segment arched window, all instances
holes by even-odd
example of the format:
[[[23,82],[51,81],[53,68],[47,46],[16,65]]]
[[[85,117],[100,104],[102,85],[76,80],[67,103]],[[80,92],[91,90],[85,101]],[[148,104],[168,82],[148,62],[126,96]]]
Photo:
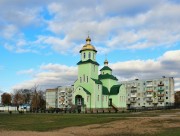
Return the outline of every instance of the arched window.
[[[91,58],[91,54],[90,51],[88,55],[89,59]]]
[[[86,56],[86,55],[84,52],[84,60]]]
[[[87,84],[88,82],[88,75],[87,77]]]
[[[80,76],[80,84],[82,82],[82,78]]]

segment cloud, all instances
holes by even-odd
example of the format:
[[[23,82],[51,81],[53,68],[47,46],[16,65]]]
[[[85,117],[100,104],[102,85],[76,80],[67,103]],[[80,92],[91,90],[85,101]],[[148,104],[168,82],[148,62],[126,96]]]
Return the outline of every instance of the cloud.
[[[30,75],[34,73],[34,69],[29,69],[27,70],[18,71],[17,74],[19,75],[24,75],[25,74]]]
[[[102,53],[117,50],[136,50],[150,48],[167,47],[171,47],[180,42],[180,36],[179,32],[180,28],[179,24],[180,20],[180,4],[175,1],[167,1],[161,0],[157,2],[156,0],[147,1],[141,0],[132,1],[128,0],[126,1],[116,0],[112,2],[108,0],[92,1],[85,1],[81,0],[77,2],[76,0],[68,1],[47,0],[46,3],[42,0],[37,1],[33,0],[31,2],[27,1],[26,2],[18,0],[11,2],[6,0],[2,0],[0,6],[2,10],[0,14],[1,18],[0,21],[4,24],[0,27],[3,30],[1,35],[5,38],[4,45],[7,49],[14,49],[10,51],[14,51],[18,53],[26,52],[30,52],[34,53],[41,52],[38,47],[43,47],[43,51],[47,48],[62,54],[67,53],[71,53],[76,50],[80,44],[83,44],[82,40],[87,36],[88,31],[90,31],[90,35],[97,48],[106,48]],[[28,26],[36,30],[33,40],[28,38]],[[24,40],[26,45],[20,48],[15,45],[21,41]],[[38,46],[32,46],[37,41],[39,41]],[[8,38],[12,40],[5,40]],[[10,45],[16,47],[9,47]]]
[[[133,60],[122,62],[110,63],[109,65],[113,70],[113,74],[118,77],[119,81],[124,81],[133,80],[136,78],[143,79],[147,79],[160,78],[163,76],[170,77],[174,77],[175,81],[175,89],[178,90],[180,89],[180,77],[179,73],[180,65],[180,50],[176,50],[172,51],[169,51],[165,52],[162,56],[154,60],[149,59],[147,60]],[[67,65],[48,63],[50,64],[44,64],[39,67],[36,71],[40,71],[34,75],[33,76],[31,80],[24,82],[14,86],[13,88],[29,88],[37,84],[42,88],[44,89],[52,87],[54,87],[62,85],[72,85],[77,78],[77,72],[78,74],[77,67],[75,66],[65,66]],[[31,70],[24,70],[18,73],[22,74],[29,73],[30,73],[34,71],[35,70],[29,69]],[[168,65],[169,67],[166,66]]]
[[[52,88],[54,87],[66,85],[72,85],[77,78],[77,67],[72,66],[68,66],[59,64],[54,64],[50,63],[48,64],[44,64],[39,67],[40,68],[35,71],[39,71],[35,74],[33,74],[32,79],[19,84],[15,85],[12,87],[13,89],[28,88],[32,88],[35,84],[39,86],[42,89]],[[31,70],[24,70],[18,73],[23,74],[31,73],[35,70],[29,69]]]
[[[180,50],[175,50],[173,51],[169,51],[165,52],[162,56],[156,59],[152,60],[153,59],[145,60],[133,60],[122,62],[117,62],[113,64],[110,64],[110,66],[113,70],[113,73],[118,76],[118,77],[120,81],[123,79],[127,80],[131,80],[137,78],[142,79],[159,78],[163,76],[170,77],[174,77],[175,81],[175,87],[177,91],[180,87],[180,77],[179,73],[180,65]]]

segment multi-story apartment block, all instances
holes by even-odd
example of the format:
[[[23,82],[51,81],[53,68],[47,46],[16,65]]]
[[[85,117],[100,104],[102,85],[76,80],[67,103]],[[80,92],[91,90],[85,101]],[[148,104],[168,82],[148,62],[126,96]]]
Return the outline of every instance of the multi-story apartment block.
[[[57,100],[58,88],[54,88],[56,89],[47,89],[46,92],[46,107],[47,109],[52,108],[57,108]]]
[[[46,107],[47,109],[52,108],[62,108],[62,109],[66,108],[70,108],[72,104],[72,97],[73,87],[71,86],[65,86],[61,87],[58,87],[54,89],[47,89],[46,92]]]
[[[136,79],[131,81],[122,82],[125,84],[126,88],[126,94],[127,108],[138,107],[148,107],[167,106],[171,106],[174,102],[174,81],[173,77],[164,77],[157,79],[140,80]]]
[[[58,108],[62,108],[63,109],[67,108],[71,108],[72,104],[72,97],[73,87],[71,86],[66,86],[62,87],[59,87],[58,90]]]

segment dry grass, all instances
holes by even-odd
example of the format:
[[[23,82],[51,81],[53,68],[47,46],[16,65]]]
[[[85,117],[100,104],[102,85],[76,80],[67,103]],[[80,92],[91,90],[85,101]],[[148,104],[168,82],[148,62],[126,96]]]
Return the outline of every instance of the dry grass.
[[[113,121],[108,123],[102,123],[83,126],[69,127],[61,129],[45,132],[24,131],[14,131],[0,130],[0,136],[61,136],[59,135],[66,136],[105,136],[151,136],[155,135],[162,136],[169,136],[169,134],[172,136],[180,135],[180,112],[175,112],[177,113],[167,113],[159,115],[161,116],[137,117],[128,117],[124,119],[120,120]]]

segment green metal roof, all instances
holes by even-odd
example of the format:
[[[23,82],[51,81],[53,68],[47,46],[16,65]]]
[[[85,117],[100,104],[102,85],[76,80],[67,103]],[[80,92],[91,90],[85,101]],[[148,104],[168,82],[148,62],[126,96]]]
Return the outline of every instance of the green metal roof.
[[[115,85],[111,87],[110,91],[110,95],[117,95],[119,93],[119,89],[122,84],[118,85]]]
[[[91,63],[99,66],[99,64],[95,61],[91,61],[93,60],[89,59],[86,61],[80,61],[76,64],[79,65],[89,63]]]
[[[91,95],[91,94],[88,90],[81,86],[87,94]]]
[[[108,70],[112,71],[112,69],[107,66],[104,66],[100,71],[104,70]]]
[[[109,79],[118,80],[116,77],[107,73],[105,74],[100,74],[99,77],[100,81],[102,79]]]
[[[107,87],[102,86],[102,94],[105,95],[109,95],[109,92]]]
[[[96,84],[101,84],[103,83],[99,80],[91,78],[94,82],[95,81]]]

